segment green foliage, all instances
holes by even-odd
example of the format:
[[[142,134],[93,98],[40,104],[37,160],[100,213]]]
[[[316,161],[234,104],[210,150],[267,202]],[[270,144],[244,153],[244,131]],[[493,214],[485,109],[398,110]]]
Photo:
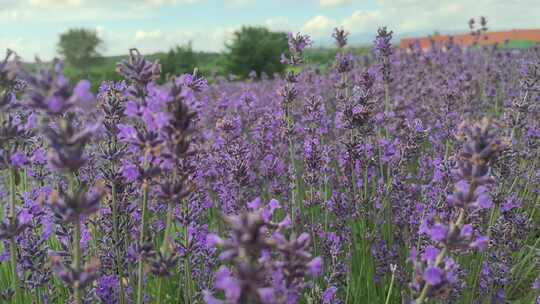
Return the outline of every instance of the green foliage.
[[[86,79],[90,81],[92,86],[92,91],[96,92],[101,83],[106,80],[113,81],[119,81],[123,78],[117,73],[115,69],[115,65],[101,65],[95,65],[90,67],[84,72],[81,70],[71,66],[67,66],[64,71],[66,76],[72,84],[75,84],[82,79]]]
[[[58,45],[58,52],[63,58],[67,64],[84,71],[87,73],[90,65],[98,63],[100,57],[99,48],[103,45],[103,41],[98,36],[96,31],[80,28],[78,29],[71,29],[66,32],[61,34]]]
[[[168,78],[172,76],[193,72],[194,68],[198,67],[198,62],[197,54],[193,51],[191,41],[186,45],[180,46],[170,49],[168,53],[165,55],[160,56],[160,60],[162,67],[162,81],[164,81]]]
[[[219,75],[223,76],[227,74],[226,71],[226,61],[227,59],[225,55],[221,53],[211,53],[199,52],[198,56],[200,64],[199,69],[201,75],[204,75],[207,80],[212,81],[215,77]]]
[[[507,44],[503,45],[504,48],[517,49],[525,49],[533,47],[538,44],[536,42],[524,40],[510,40]]]
[[[317,47],[319,48],[309,48],[305,50],[305,54],[304,58],[307,65],[315,66],[321,69],[321,71],[326,71],[335,61],[335,57],[339,50],[336,48]],[[357,56],[369,55],[371,47],[367,46],[360,46],[356,47],[347,47],[344,52],[349,52]]]
[[[242,36],[241,43],[233,47],[234,43],[228,46],[229,52],[225,53],[209,52],[202,52],[193,50],[191,43],[176,46],[165,53],[146,54],[148,59],[161,61],[163,73],[159,83],[164,83],[168,77],[192,72],[196,66],[201,75],[211,82],[218,76],[225,76],[232,73],[245,79],[252,70],[256,70],[259,76],[262,70],[270,76],[274,73],[283,73],[287,68],[279,62],[281,53],[286,52],[288,48],[286,34],[271,32],[263,28],[245,28],[234,34],[236,38]],[[106,80],[118,80],[122,78],[115,72],[116,63],[123,59],[124,55],[118,56],[95,57],[84,64],[74,64],[66,57],[67,64],[65,73],[72,83],[76,83],[83,78],[91,81],[93,90],[96,91],[99,85]],[[334,48],[319,47],[306,49],[305,56],[306,65],[317,67],[322,72],[326,71],[333,63],[338,50]],[[370,47],[359,46],[355,47],[349,47],[345,50],[361,57],[369,53]],[[34,64],[28,64],[27,69],[34,70]],[[300,71],[304,67],[296,67],[295,71]],[[273,58],[272,62],[266,58]],[[267,38],[261,39],[265,34]],[[255,34],[260,32],[264,35]]]
[[[197,67],[200,75],[202,75],[211,82],[218,76],[225,76],[230,72],[227,68],[229,58],[227,54],[211,52],[199,52],[192,50],[189,44],[171,49],[168,53],[163,53],[149,54],[147,57],[152,60],[160,60],[164,74],[175,75],[192,72],[195,67]],[[66,66],[65,73],[73,84],[82,79],[87,79],[91,81],[94,92],[104,80],[120,80],[121,78],[115,71],[116,64],[126,56],[108,56],[100,59],[100,61],[91,65],[85,69],[81,69],[71,65]],[[305,53],[305,60],[307,65],[317,67],[322,72],[326,71],[333,63],[338,50],[334,48],[308,48]],[[370,49],[369,47],[350,47],[346,49],[356,55],[360,56],[368,54]],[[293,69],[297,72],[301,71],[303,67],[296,67]],[[26,67],[30,70],[35,69],[31,63]],[[162,84],[168,77],[164,77],[160,81]]]
[[[285,71],[285,66],[280,62],[281,54],[287,51],[288,47],[287,37],[286,33],[278,32],[272,32],[263,27],[242,27],[240,30],[235,32],[232,43],[226,45],[227,49],[226,71],[245,79],[254,70],[259,76],[263,72],[271,76],[275,73],[281,73]]]

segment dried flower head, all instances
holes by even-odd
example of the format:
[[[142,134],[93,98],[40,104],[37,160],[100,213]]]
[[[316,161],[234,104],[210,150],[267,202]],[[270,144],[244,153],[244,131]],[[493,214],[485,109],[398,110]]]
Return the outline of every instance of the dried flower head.
[[[336,28],[338,27],[334,28],[334,32],[332,33],[332,37],[334,38],[336,45],[339,48],[343,48],[347,45],[347,41],[349,33],[348,31],[347,31],[343,28]]]
[[[52,193],[49,198],[51,208],[57,215],[61,217],[64,222],[70,222],[72,223],[80,219],[80,215],[89,215],[98,211],[101,198],[104,194],[104,187],[102,184],[98,184],[88,191],[84,190],[86,186],[81,184],[73,194],[61,191]]]

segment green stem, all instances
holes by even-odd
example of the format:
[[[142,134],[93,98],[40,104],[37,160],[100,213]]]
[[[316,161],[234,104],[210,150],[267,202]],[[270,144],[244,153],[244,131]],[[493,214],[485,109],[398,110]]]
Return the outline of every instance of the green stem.
[[[80,220],[79,216],[75,222],[75,227],[73,245],[73,265],[76,270],[79,271],[81,270],[81,251],[80,247],[81,229]],[[82,291],[77,283],[74,287],[74,291],[75,303],[78,304],[82,304]]]
[[[314,231],[312,231],[311,234],[312,241],[313,247],[313,251],[316,256],[317,254],[317,246],[316,237]],[[314,205],[311,205],[310,207],[311,221],[311,226],[315,225],[315,214]],[[314,194],[315,190],[312,184],[310,187],[310,203],[313,204],[314,200]]]
[[[81,251],[80,244],[81,234],[80,215],[78,215],[74,224],[74,231],[72,247],[72,266],[77,272],[81,272]],[[75,192],[76,182],[76,178],[75,173],[67,174],[68,183],[68,187],[69,193],[73,196]],[[82,304],[82,292],[78,284],[76,284],[73,289],[74,294],[75,304]]]
[[[420,304],[424,303],[427,297],[427,293],[429,292],[430,288],[431,285],[430,285],[426,283],[423,288],[420,295],[416,301],[415,302],[415,303]],[[439,254],[436,259],[434,265],[436,266],[440,265],[446,255],[447,251],[447,250],[446,246]]]
[[[112,211],[113,223],[113,236],[115,244],[114,244],[116,251],[116,258],[117,272],[119,280],[119,285],[120,289],[119,294],[119,300],[120,304],[125,304],[125,292],[123,282],[123,274],[121,256],[120,258],[121,252],[120,243],[119,228],[119,224],[118,203],[116,199],[117,198],[116,187],[115,182],[112,182],[111,187],[111,201],[113,209]]]
[[[465,218],[465,213],[464,209],[460,209],[460,212],[458,218],[455,223],[456,224],[451,225],[449,234],[452,235],[452,231],[456,231],[453,229],[459,229],[463,224],[463,222]],[[417,304],[422,304],[426,300],[428,292],[429,292],[431,285],[430,285],[426,283],[423,288],[420,295],[416,301],[414,302]],[[434,266],[437,267],[441,264],[448,251],[446,247],[444,247],[441,251],[437,257],[435,261]],[[472,193],[474,193],[473,187],[475,189],[474,183],[473,183],[470,188],[472,189],[468,190]]]
[[[516,136],[517,126],[513,126],[512,130],[511,131],[511,140],[514,140]],[[526,91],[522,100],[523,102],[521,103],[525,103],[528,97],[528,91]],[[520,122],[520,116],[521,112],[519,110],[517,113],[516,121]]]
[[[395,279],[395,268],[392,268],[392,273],[391,280],[389,288],[386,299],[385,304],[389,304],[391,296],[394,283]],[[392,264],[391,267],[394,267]]]
[[[22,179],[23,177],[22,184],[22,188],[23,192],[28,192],[29,187],[28,182],[27,168],[25,168],[24,167],[22,175],[23,173]]]
[[[187,249],[189,246],[189,241],[188,228],[186,225],[185,229],[184,238],[184,248],[186,248],[186,256],[184,260],[185,279],[186,281],[185,285],[186,290],[185,297],[185,302],[186,304],[190,304],[191,302],[191,272],[190,261],[189,252]]]
[[[390,100],[389,95],[390,91],[389,88],[389,84],[386,80],[384,83],[384,99],[385,111],[386,113],[389,111],[390,105]]]
[[[291,165],[293,169],[294,180],[292,181],[293,185],[293,188],[291,192],[290,209],[290,214],[292,226],[293,231],[295,227],[295,205],[297,190],[298,187],[296,175],[295,158],[295,154],[294,145],[292,139],[290,135],[288,135],[289,149],[289,150]]]
[[[170,232],[172,224],[172,219],[174,210],[173,205],[174,204],[170,203],[169,202],[167,212],[166,225],[164,234],[164,238],[160,250],[161,252],[164,256],[168,253],[169,245]],[[164,279],[163,277],[160,277],[158,281],[157,298],[156,302],[157,304],[161,304],[162,298],[162,287]]]
[[[10,247],[11,265],[11,269],[13,278],[12,281],[12,286],[14,294],[15,303],[19,303],[20,299],[19,280],[17,270],[17,246],[15,236],[10,237]],[[10,202],[10,224],[13,228],[15,226],[16,216],[16,176],[17,172],[16,168],[11,167],[9,170],[9,180]]]
[[[290,209],[289,211],[292,223],[292,229],[294,232],[295,226],[295,203],[297,199],[298,183],[296,168],[294,143],[291,132],[292,133],[294,129],[294,122],[292,114],[292,104],[293,100],[287,100],[287,97],[284,101],[284,114],[283,118],[285,121],[287,135],[289,155],[291,164],[293,171],[292,176],[289,176],[289,179],[294,179],[289,181],[293,186],[291,193],[291,198],[289,203]],[[288,81],[286,84],[286,91],[294,89],[294,84]]]
[[[172,220],[174,211],[174,207],[173,204],[169,203],[168,205],[166,221],[166,225],[165,229],[163,242],[161,247],[160,249],[162,253],[163,254],[164,254],[168,253],[170,237],[170,231],[172,227]]]
[[[145,180],[143,186],[142,211],[142,220],[140,232],[139,243],[141,249],[145,241],[147,227],[147,223],[148,219],[147,218],[148,196],[149,186]],[[138,265],[137,280],[138,278],[137,285],[137,304],[143,304],[143,293],[144,271],[144,262],[141,256],[139,259]]]
[[[157,292],[156,304],[161,304],[162,298],[162,291],[163,277],[160,277],[158,281]]]

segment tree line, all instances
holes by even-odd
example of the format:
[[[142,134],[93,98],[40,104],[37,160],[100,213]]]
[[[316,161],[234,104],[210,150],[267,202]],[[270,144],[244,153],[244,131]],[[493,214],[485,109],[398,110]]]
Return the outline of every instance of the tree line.
[[[227,75],[231,74],[242,79],[255,74],[260,77],[263,73],[271,76],[277,73],[283,73],[286,66],[280,63],[280,55],[288,50],[287,34],[283,32],[274,32],[262,27],[245,26],[235,32],[232,41],[226,44],[226,51],[214,64],[213,71],[207,72]],[[68,66],[71,75],[87,78],[91,77],[91,68],[95,66],[106,65],[106,61],[102,54],[104,47],[104,42],[98,35],[96,31],[82,28],[68,30],[60,35],[58,45],[58,53]],[[204,53],[194,52],[191,42],[184,45],[178,45],[172,48],[167,52],[159,56],[162,64],[163,74],[163,82],[167,76],[190,72],[204,62],[210,59],[204,57]]]

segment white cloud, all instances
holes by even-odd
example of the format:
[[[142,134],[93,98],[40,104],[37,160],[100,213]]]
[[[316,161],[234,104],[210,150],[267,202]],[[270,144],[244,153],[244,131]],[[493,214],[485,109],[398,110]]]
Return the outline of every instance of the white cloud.
[[[15,21],[26,22],[44,22],[48,23],[93,21],[146,19],[154,18],[159,13],[158,9],[164,6],[175,6],[188,5],[208,0],[0,0],[0,24],[5,23],[11,23]]]
[[[225,44],[231,42],[234,32],[240,28],[239,26],[237,27],[218,27],[211,30],[209,34],[205,33],[201,33],[198,39],[194,41],[194,46],[195,48],[207,51],[221,51],[225,49]]]
[[[354,1],[350,0],[320,0],[318,4],[322,7],[334,7],[342,5],[350,4]]]
[[[329,36],[334,26],[334,22],[330,19],[322,15],[318,15],[307,21],[303,26],[301,30],[304,32],[316,37],[319,36]]]
[[[132,20],[150,18],[155,17],[155,11],[144,11],[131,9],[127,6],[119,1],[114,3],[119,7],[114,7],[98,4],[103,0],[89,2],[86,0],[29,0],[27,3],[22,1],[8,8],[0,9],[0,24],[12,24],[16,22],[20,24],[24,27],[24,23],[39,23],[88,22],[96,22],[107,20]]]
[[[251,5],[255,4],[255,0],[225,0],[225,4],[229,7],[238,8],[242,8]]]
[[[1,50],[0,51],[0,55],[3,59],[4,54],[2,53],[6,50],[3,50],[6,49],[10,49],[16,52],[24,46],[25,46],[25,40],[21,38],[18,38],[14,39],[0,39],[0,44],[5,48]]]
[[[145,0],[144,3],[153,6],[170,5],[178,4],[176,0]]]
[[[149,31],[138,30],[137,32],[136,30],[135,36],[134,38],[136,42],[148,40],[156,40],[163,39],[164,34],[163,33],[163,32],[159,30]]]
[[[104,39],[105,37],[105,35],[106,31],[104,26],[100,25],[99,25],[97,26],[96,26],[95,30],[97,35],[100,39]]]
[[[43,49],[39,41],[34,40],[30,40],[22,38],[4,38],[0,37],[0,57],[4,56],[5,50],[9,48],[14,51],[24,60],[32,60],[38,55],[42,58],[51,59],[53,50],[46,50],[45,52],[37,51]]]
[[[158,52],[165,52],[177,45],[184,45],[191,41],[194,49],[201,51],[223,51],[225,48],[225,43],[231,39],[235,30],[239,29],[239,27],[218,27],[191,31],[189,30],[177,30],[167,31],[160,29],[147,30],[121,31],[110,29],[99,25],[94,28],[98,35],[104,42],[104,47],[100,50],[107,55],[119,55],[126,54],[130,48],[136,48],[140,50],[142,54],[150,54]],[[37,52],[43,60],[49,60],[56,56],[55,41],[44,44],[38,39],[8,39],[0,37],[0,56],[1,54],[1,49],[9,48],[15,50],[26,61],[32,60]]]
[[[361,33],[372,32],[376,30],[379,26],[384,25],[385,18],[383,14],[379,11],[358,10],[352,13],[352,15],[348,17],[343,20],[341,25],[346,29],[354,33]]]
[[[280,31],[287,32],[291,31],[292,26],[291,25],[287,17],[276,17],[274,18],[270,18],[266,20],[265,21],[264,25],[269,29],[273,31]]]
[[[192,4],[203,1],[204,0],[118,0],[124,2],[130,5],[132,8],[137,9],[147,9],[158,8],[164,6],[171,6],[183,4]]]
[[[45,59],[51,59],[56,53],[57,34],[74,24],[84,24],[95,29],[105,43],[107,55],[125,54],[130,47],[138,47],[145,53],[167,50],[174,45],[186,43],[192,39],[195,50],[216,51],[223,50],[225,42],[230,41],[233,31],[240,28],[241,22],[226,16],[222,20],[201,20],[200,24],[189,24],[187,28],[179,29],[158,21],[162,17],[160,8],[166,7],[170,14],[195,8],[189,5],[196,3],[211,2],[208,0],[0,0],[0,25],[7,29],[0,38],[0,49],[8,46],[17,50],[24,59],[32,59],[36,51]],[[353,35],[367,40],[366,34],[375,35],[377,28],[385,25],[395,32],[396,43],[400,36],[430,33],[436,30],[442,31],[468,32],[467,22],[470,17],[487,16],[489,30],[520,28],[533,28],[540,27],[540,19],[537,14],[540,9],[540,0],[374,0],[376,5],[364,6],[367,0],[321,0],[309,2],[318,9],[318,13],[303,19],[284,10],[277,11],[273,16],[270,10],[267,17],[254,21],[253,25],[263,25],[274,31],[300,31],[312,35],[316,43],[322,41],[328,41],[333,27],[342,26]],[[222,9],[242,17],[252,12],[245,6],[255,7],[261,4],[264,0],[222,0]],[[346,4],[351,10],[339,19],[333,15],[331,19],[324,9]],[[48,32],[44,35],[32,35],[32,30],[42,25],[53,23],[58,32]],[[116,21],[128,22],[131,27],[115,26]],[[19,37],[11,33],[14,26],[21,28]],[[285,6],[288,0],[278,0]]]
[[[125,53],[127,48],[134,47],[138,48],[143,54],[152,53],[162,51],[166,51],[170,48],[176,45],[182,45],[193,39],[195,36],[193,32],[185,31],[179,31],[165,32],[159,29],[157,30],[147,31],[139,30],[135,32],[132,39],[125,40],[125,38],[118,43],[115,44],[115,52],[118,54]]]
[[[5,22],[8,23],[18,22],[21,21],[23,15],[20,10],[14,9],[8,9],[4,10],[0,10],[0,20]]]
[[[488,28],[493,29],[533,28],[540,27],[540,20],[537,14],[540,9],[540,1],[524,0],[516,0],[512,2],[500,0],[479,0],[472,2],[468,0],[377,0],[377,8],[368,10],[357,10],[341,21],[341,25],[352,33],[364,34],[369,33],[374,33],[379,26],[387,26],[397,34],[421,32],[428,33],[435,30],[464,32],[468,32],[467,21],[472,17],[486,16],[488,20]]]
[[[0,12],[9,8],[15,7],[16,6],[20,4],[19,1],[21,0],[4,0],[1,2],[0,11]]]
[[[109,53],[114,54],[120,54],[125,53],[128,48],[136,47],[144,54],[159,52],[164,52],[177,45],[184,45],[192,41],[194,49],[202,51],[220,51],[224,50],[225,43],[229,42],[233,35],[234,31],[238,29],[237,27],[217,27],[212,29],[191,31],[189,30],[178,30],[166,32],[158,29],[149,31],[138,30],[133,33],[130,39],[126,39],[124,35],[114,35],[105,40],[105,43],[108,47]]]
[[[30,0],[29,2],[30,6],[35,7],[42,9],[64,8],[75,8],[79,7],[83,4],[83,0]]]

